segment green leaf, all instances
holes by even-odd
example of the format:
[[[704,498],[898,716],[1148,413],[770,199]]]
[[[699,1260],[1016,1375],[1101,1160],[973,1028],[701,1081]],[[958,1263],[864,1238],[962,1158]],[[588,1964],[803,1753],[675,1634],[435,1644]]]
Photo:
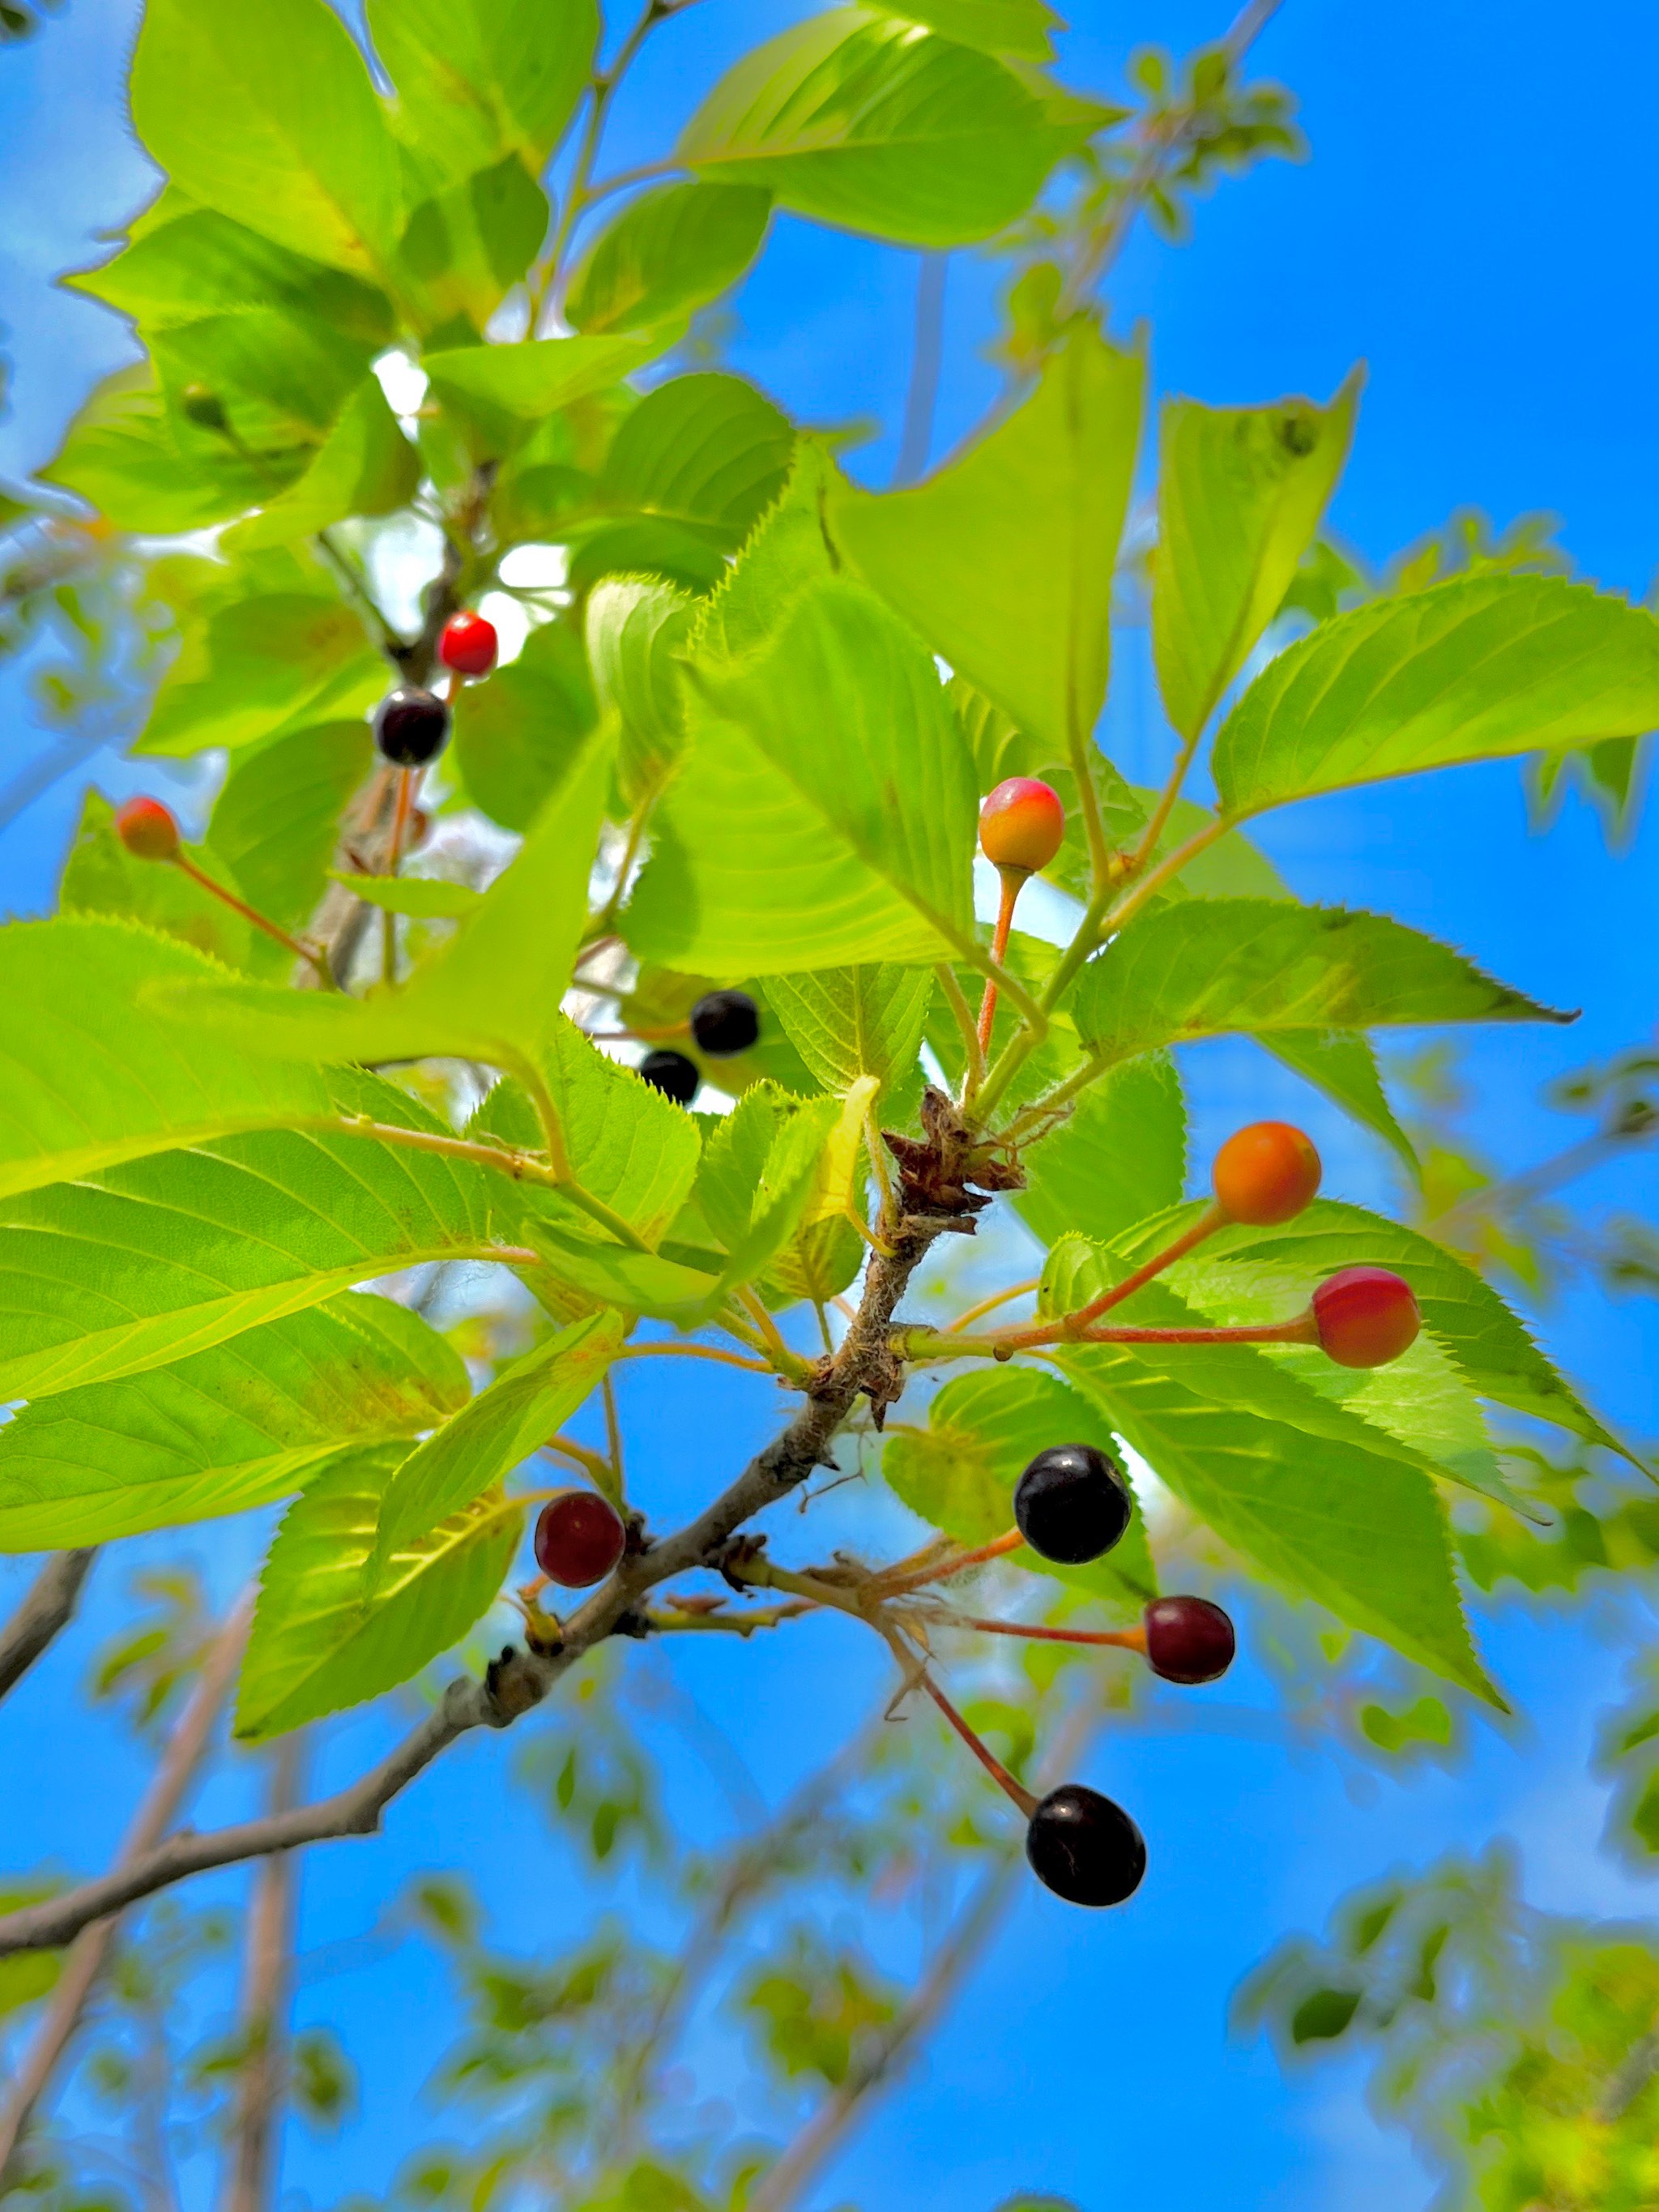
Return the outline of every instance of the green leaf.
[[[370,773],[374,757],[369,726],[362,720],[313,725],[280,736],[237,755],[215,805],[205,840],[252,905],[285,927],[295,928],[307,920],[322,895],[347,802]]]
[[[159,686],[137,751],[160,756],[189,755],[213,746],[245,747],[307,724],[363,713],[376,702],[388,684],[386,664],[368,641],[358,615],[336,595],[319,587],[315,591],[253,593],[211,608],[201,620],[187,626],[181,651]]]
[[[418,331],[454,342],[483,333],[508,289],[524,277],[544,241],[552,213],[547,195],[514,153],[416,204],[400,240],[394,274]]]
[[[712,665],[746,659],[773,641],[790,606],[811,586],[829,580],[835,574],[823,532],[821,512],[833,470],[822,445],[808,437],[797,441],[794,465],[782,495],[760,523],[718,587],[702,605],[690,642],[698,658]]]
[[[322,1301],[352,1285],[424,1263],[489,1258],[512,1234],[526,1200],[503,1175],[438,1155],[356,1137],[275,1131],[194,1145],[0,1201],[0,1400],[30,1399],[161,1366]],[[445,1126],[393,1085],[369,1076],[342,1079],[339,1105],[398,1125],[435,1133]]]
[[[1067,1006],[1089,1049],[1109,1060],[1209,1036],[1486,1020],[1571,1020],[1488,978],[1453,950],[1382,916],[1334,908],[1292,907],[1263,899],[1186,901],[1143,917],[1085,968]]]
[[[523,1507],[487,1494],[441,1525],[400,1547],[375,1570],[374,1541],[382,1498],[402,1451],[395,1448],[351,1453],[321,1475],[289,1510],[267,1559],[239,1687],[235,1732],[245,1740],[266,1739],[393,1688],[459,1640],[489,1607],[507,1572],[522,1532]]]
[[[1206,1261],[1273,1271],[1287,1300],[1304,1302],[1310,1281],[1353,1264],[1384,1265],[1399,1273],[1413,1286],[1426,1327],[1446,1348],[1473,1390],[1522,1414],[1549,1421],[1587,1440],[1620,1452],[1625,1449],[1585,1406],[1492,1287],[1459,1257],[1420,1233],[1364,1209],[1320,1200],[1294,1221],[1271,1231],[1231,1224],[1206,1246]]]
[[[238,454],[222,438],[171,417],[149,363],[118,370],[99,383],[73,419],[53,459],[36,472],[40,481],[80,495],[118,530],[166,535],[185,532],[237,515],[302,471],[309,455],[304,449],[257,463]]]
[[[1212,769],[1224,814],[1243,817],[1305,795],[1460,763],[1641,734],[1659,725],[1659,623],[1642,608],[1554,577],[1486,573],[1364,605],[1322,625],[1278,658],[1232,709],[1216,740]]]
[[[708,974],[771,974],[886,960],[922,961],[972,942],[971,866],[975,815],[971,763],[928,653],[870,594],[836,582],[802,597],[786,618],[772,652],[741,673],[700,672],[694,683],[688,749],[657,817],[655,849],[624,918],[630,944],[644,956]]]
[[[1324,1605],[1352,1626],[1379,1637],[1412,1660],[1496,1703],[1470,1644],[1453,1574],[1447,1518],[1432,1480],[1382,1433],[1351,1417],[1250,1347],[1095,1345],[1058,1354],[1063,1370],[1094,1398],[1113,1426],[1194,1513],[1270,1578]],[[1080,1239],[1068,1238],[1052,1255],[1045,1283],[1045,1309],[1070,1310],[1109,1281]],[[1154,1283],[1135,1295],[1135,1320],[1149,1326],[1191,1325],[1191,1310],[1164,1285]]]
[[[761,249],[771,216],[772,195],[757,185],[674,182],[639,195],[600,233],[572,276],[565,303],[566,319],[577,331],[595,334],[620,330],[646,330],[679,317],[724,294],[744,273]]]
[[[1109,112],[1029,83],[995,59],[895,18],[859,8],[838,8],[795,26],[741,59],[707,98],[682,135],[678,158],[703,177],[769,188],[782,206],[816,220],[913,246],[946,247],[976,242],[1006,227],[1033,202],[1054,164],[1084,144]]]
[[[1325,409],[1299,398],[1252,409],[1212,409],[1186,399],[1171,400],[1164,410],[1161,436],[1158,537],[1152,556],[1153,650],[1166,712],[1178,733],[1194,740],[1280,605],[1340,473],[1351,440],[1361,378],[1357,371]]]
[[[1029,1183],[1013,1200],[1018,1212],[1046,1245],[1072,1229],[1100,1241],[1109,1241],[1142,1219],[1150,1209],[1178,1204],[1185,1183],[1186,1116],[1179,1077],[1168,1056],[1161,1054],[1117,1067],[1081,1095],[1070,1118],[1023,1156]]]
[[[593,683],[601,708],[615,711],[620,728],[618,772],[624,799],[631,807],[653,796],[684,744],[684,704],[678,659],[694,618],[694,604],[685,592],[662,580],[628,578],[601,582],[587,600],[585,635]]]
[[[1146,370],[1142,356],[1114,349],[1089,331],[1079,331],[1055,355],[1030,399],[917,489],[873,495],[835,481],[827,502],[830,532],[850,561],[959,673],[1007,714],[1022,731],[1082,774],[1090,736],[1107,692],[1113,571],[1135,462]]]
[[[501,459],[521,444],[538,421],[640,367],[659,347],[655,337],[598,336],[533,340],[511,345],[480,344],[450,348],[425,354],[422,363],[434,393],[447,411],[472,437],[479,457]]]
[[[803,1107],[768,1159],[756,1208],[756,1228],[782,1210],[784,1193],[793,1195],[804,1156],[812,1162],[790,1238],[768,1271],[763,1296],[769,1307],[806,1299],[820,1308],[851,1285],[863,1265],[866,1249],[852,1217],[863,1218],[865,1126],[877,1095],[877,1078],[866,1074],[857,1078],[843,1099],[813,1100]],[[741,1263],[745,1277],[758,1271],[753,1249],[741,1247]],[[727,1267],[722,1284],[735,1281],[735,1269]]]
[[[300,253],[358,273],[373,272],[389,248],[396,230],[399,181],[395,144],[360,52],[325,0],[263,0],[258,8],[203,8],[192,0],[148,0],[132,66],[131,95],[133,124],[147,151],[191,199],[225,214]]]
[[[384,1298],[349,1294],[148,1373],[67,1391],[28,1406],[0,1431],[0,1550],[23,1551],[104,1542],[125,1535],[241,1510],[300,1489],[346,1445],[418,1434],[465,1400],[466,1375],[455,1352],[416,1316]]]
[[[246,921],[179,870],[131,855],[114,831],[114,810],[98,791],[88,788],[83,804],[81,821],[67,856],[59,887],[60,910],[66,915],[100,915],[125,920],[178,939],[228,967],[247,973],[270,972],[274,962],[284,973],[293,961],[268,939],[262,940],[272,961],[254,950],[257,933]],[[225,873],[206,855],[206,872],[218,879]],[[189,855],[199,866],[204,857],[198,849]]]
[[[369,33],[398,94],[398,123],[427,161],[458,179],[512,153],[537,175],[565,131],[593,65],[601,24],[595,0],[368,0]]]
[[[605,506],[685,526],[707,535],[710,542],[731,550],[782,490],[793,454],[794,433],[786,416],[744,380],[720,372],[699,372],[668,380],[647,395],[620,425],[607,456],[598,489]]]
[[[351,890],[356,897],[383,911],[422,919],[465,919],[477,910],[483,895],[465,884],[434,878],[416,877],[376,878],[331,869],[331,878]]]
[[[882,1453],[883,1476],[899,1498],[924,1520],[962,1545],[971,1547],[994,1540],[1012,1526],[1014,1486],[1031,1458],[1058,1442],[1090,1444],[1116,1455],[1113,1435],[1091,1400],[1057,1377],[1030,1368],[998,1366],[962,1376],[945,1384],[930,1401],[927,1429],[890,1427]],[[1012,1564],[1101,1596],[1138,1606],[1157,1594],[1158,1582],[1139,1506],[1127,1531],[1109,1555],[1078,1567],[1054,1563],[1022,1546],[1009,1555]]]
[[[508,1366],[490,1386],[465,1405],[404,1461],[387,1486],[381,1504],[369,1572],[370,1590],[399,1553],[491,1490],[556,1434],[600,1382],[623,1344],[622,1327],[616,1315],[602,1313],[575,1322]]]
[[[912,0],[912,4],[882,10],[924,25],[957,43],[994,55],[1014,57],[1042,64],[1052,61],[1054,33],[1066,27],[1061,19],[1041,0]]]
[[[229,550],[244,550],[290,543],[348,517],[380,515],[406,505],[413,496],[420,477],[418,457],[398,426],[376,379],[370,375],[348,402],[303,476],[278,497],[267,502],[259,515],[237,526],[225,539]]]
[[[532,629],[518,659],[495,672],[487,681],[463,685],[453,704],[453,738],[450,762],[472,801],[502,826],[517,832],[527,831],[542,806],[569,772],[595,725],[597,708],[581,640],[571,623],[558,618]]]
[[[151,986],[232,985],[228,971],[183,945],[146,930],[105,919],[65,918],[0,929],[0,999],[8,1014],[0,1038],[0,1197],[77,1176],[164,1149],[208,1141],[234,1132],[299,1121],[331,1110],[328,1092],[319,1072],[246,1058],[204,1035],[136,1015],[140,994]]]
[[[934,983],[932,969],[876,963],[771,977],[768,988],[769,1004],[812,1074],[830,1092],[843,1095],[860,1076],[877,1079],[884,1100],[915,1093],[918,1057]]]
[[[1413,1146],[1396,1118],[1383,1086],[1373,1046],[1362,1032],[1334,1029],[1322,1031],[1279,1030],[1261,1039],[1265,1049],[1323,1093],[1361,1125],[1380,1136],[1395,1153],[1414,1181],[1421,1181],[1421,1165]]]
[[[587,872],[611,773],[611,746],[599,736],[581,754],[538,817],[518,856],[450,940],[430,955],[406,984],[352,1000],[340,994],[228,985],[155,995],[157,1009],[194,1030],[210,1027],[254,1053],[337,1062],[376,1062],[444,1055],[478,1058],[495,1066],[514,1066],[533,1055],[555,1026],[587,913]]]

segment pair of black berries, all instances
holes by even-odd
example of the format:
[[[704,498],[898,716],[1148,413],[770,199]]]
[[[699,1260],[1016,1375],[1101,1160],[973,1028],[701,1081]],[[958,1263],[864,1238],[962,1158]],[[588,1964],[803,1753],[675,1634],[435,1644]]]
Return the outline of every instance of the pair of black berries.
[[[1067,1783],[1039,1801],[1030,1818],[1026,1844],[1028,1861],[1044,1886],[1072,1903],[1104,1907],[1121,1902],[1138,1888],[1146,1869],[1146,1844],[1134,1820],[1118,1804],[1085,1785]],[[1130,1492],[1124,1472],[1109,1453],[1091,1444],[1051,1446],[1031,1460],[1015,1486],[1014,1515],[1020,1533],[1033,1550],[1058,1565],[1079,1565],[1100,1558],[1121,1540],[1131,1520]],[[1198,1596],[1176,1595],[1155,1599],[1146,1607],[1139,1638],[1152,1670],[1174,1683],[1197,1684],[1217,1680],[1231,1662],[1237,1644],[1232,1623],[1222,1608]]]
[[[708,993],[696,1001],[690,1012],[689,1025],[692,1038],[701,1053],[710,1058],[732,1057],[751,1049],[760,1035],[759,1011],[753,998],[739,989],[724,989]],[[690,1106],[701,1083],[701,1073],[690,1057],[672,1049],[659,1048],[647,1053],[637,1068],[641,1079],[680,1105]]]

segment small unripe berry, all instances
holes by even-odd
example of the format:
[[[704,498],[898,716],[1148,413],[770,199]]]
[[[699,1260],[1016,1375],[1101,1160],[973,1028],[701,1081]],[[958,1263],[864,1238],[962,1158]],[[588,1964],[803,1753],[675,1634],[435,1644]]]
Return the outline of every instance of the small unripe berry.
[[[182,842],[176,820],[167,806],[150,797],[137,797],[125,802],[114,814],[114,827],[122,845],[133,856],[150,860],[169,860],[178,856]]]
[[[1131,1520],[1131,1498],[1123,1473],[1106,1452],[1089,1443],[1051,1447],[1035,1456],[1024,1471],[1015,1488],[1013,1507],[1016,1522],[1027,1543],[1040,1555],[1058,1564],[1081,1565],[1098,1558],[1118,1543]]]
[[[681,1106],[689,1106],[696,1095],[702,1078],[695,1063],[684,1054],[661,1048],[645,1054],[636,1071],[645,1082]]]
[[[544,1505],[536,1524],[533,1548],[538,1565],[550,1580],[565,1588],[582,1588],[600,1582],[614,1570],[623,1553],[627,1535],[622,1520],[609,1502],[594,1492],[574,1489],[558,1494]]]
[[[1026,1855],[1034,1871],[1047,1887],[1066,1900],[1085,1906],[1104,1907],[1121,1903],[1139,1887],[1146,1867],[1146,1841],[1133,1820],[1119,1805],[1085,1785],[1070,1783],[1054,1790],[1038,1803],[1028,1826]]]
[[[423,767],[442,751],[449,733],[449,711],[444,702],[429,691],[413,686],[396,689],[381,702],[374,718],[374,736],[379,750],[388,762],[403,768]]]
[[[498,635],[492,622],[475,611],[461,611],[450,618],[441,635],[438,651],[442,665],[462,676],[478,678],[488,674],[495,664],[498,650]]]
[[[222,402],[206,385],[193,381],[185,386],[180,397],[181,409],[187,419],[198,427],[218,434],[223,434],[228,429],[228,422]]]
[[[1046,867],[1059,851],[1064,831],[1064,809],[1057,794],[1046,782],[1026,777],[1012,777],[999,784],[982,802],[980,820],[980,843],[986,858],[996,866],[1034,872]]]
[[[1406,1352],[1420,1331],[1420,1312],[1411,1286],[1395,1273],[1376,1267],[1357,1265],[1329,1277],[1315,1290],[1311,1302],[1319,1342],[1329,1358],[1347,1368],[1367,1369],[1387,1364]]]
[[[710,1057],[731,1056],[747,1051],[757,1043],[760,1032],[759,1013],[754,1000],[741,990],[729,989],[707,994],[692,1008],[690,1026],[698,1048]]]
[[[1220,1607],[1197,1596],[1173,1595],[1157,1599],[1147,1605],[1143,1614],[1147,1662],[1156,1674],[1173,1682],[1191,1685],[1215,1680],[1229,1668],[1236,1652],[1236,1635],[1231,1620]]]
[[[1264,1227],[1288,1221],[1305,1209],[1317,1194],[1322,1169],[1316,1149],[1304,1133],[1284,1122],[1267,1121],[1238,1130],[1219,1148],[1212,1170],[1212,1185],[1217,1200],[1232,1221]]]

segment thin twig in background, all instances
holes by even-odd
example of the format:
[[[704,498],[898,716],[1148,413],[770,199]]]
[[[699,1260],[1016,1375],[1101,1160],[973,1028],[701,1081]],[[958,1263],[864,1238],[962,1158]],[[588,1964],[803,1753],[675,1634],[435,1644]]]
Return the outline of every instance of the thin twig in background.
[[[223,2202],[226,2212],[268,2212],[276,2200],[281,2125],[289,2055],[289,2015],[294,1984],[298,1860],[294,1854],[278,1852],[264,1860],[257,1873],[248,1918],[241,2024],[242,2064]],[[296,1732],[279,1743],[273,1764],[269,1809],[277,1815],[292,1810],[299,1801],[305,1763],[306,1737]]]
[[[82,1586],[95,1554],[94,1547],[64,1551],[50,1557],[37,1575],[25,1599],[0,1632],[0,1698],[3,1698],[73,1618]]]
[[[922,255],[918,273],[912,362],[901,441],[892,482],[896,487],[913,483],[925,472],[930,453],[943,363],[944,319],[948,256],[941,252]]]

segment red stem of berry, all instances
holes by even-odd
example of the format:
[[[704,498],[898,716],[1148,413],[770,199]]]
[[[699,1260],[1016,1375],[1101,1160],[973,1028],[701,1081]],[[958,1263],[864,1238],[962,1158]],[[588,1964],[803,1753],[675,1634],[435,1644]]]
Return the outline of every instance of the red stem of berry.
[[[921,1683],[955,1731],[982,1765],[1028,1820],[1034,1814],[1038,1801],[1001,1764],[929,1675],[924,1673],[919,1677]]]
[[[295,938],[212,878],[181,852],[173,855],[173,863],[199,886],[311,966],[325,988],[335,988],[333,978],[323,957]]]
[[[1082,1332],[1101,1315],[1115,1308],[1226,1223],[1229,1218],[1219,1206],[1212,1202],[1188,1231],[1117,1285],[1083,1307],[1062,1317],[1058,1324],[1036,1324],[1002,1340],[1014,1346],[1054,1340],[1055,1328],[1061,1336]]]
[[[952,1617],[946,1626],[1018,1638],[1093,1646],[1114,1646],[1129,1649],[1145,1654],[1147,1636],[1142,1626],[1119,1632],[1091,1632],[998,1620],[990,1619]]]
[[[1000,870],[1001,887],[1000,907],[992,945],[993,957],[1000,965],[1006,953],[1016,902],[1027,876],[1025,870],[1005,866]],[[998,997],[997,984],[988,979],[981,1001],[977,1029],[981,1055],[988,1054]]]
[[[1014,1527],[995,1540],[967,1551],[949,1554],[934,1565],[912,1574],[883,1581],[883,1595],[900,1595],[933,1582],[949,1579],[975,1565],[983,1564],[1018,1549],[1024,1540],[1019,1529]]]
[[[394,878],[398,875],[404,833],[407,823],[415,772],[404,767],[399,774],[386,865],[386,875]],[[396,916],[389,908],[383,915],[382,979],[390,985],[396,982]]]

